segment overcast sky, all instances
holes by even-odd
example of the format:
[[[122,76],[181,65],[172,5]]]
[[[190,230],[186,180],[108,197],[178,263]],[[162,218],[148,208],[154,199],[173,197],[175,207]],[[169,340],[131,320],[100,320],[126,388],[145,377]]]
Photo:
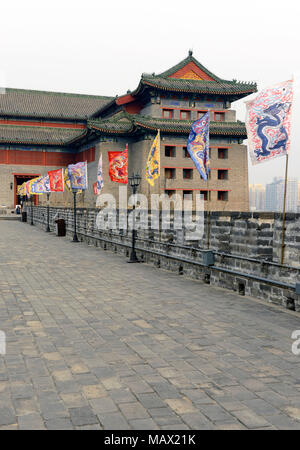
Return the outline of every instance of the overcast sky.
[[[135,89],[143,72],[160,73],[186,57],[191,48],[196,59],[221,78],[251,81],[256,81],[260,89],[288,79],[293,75],[295,80],[292,141],[289,175],[299,177],[300,158],[300,59],[299,55],[300,41],[299,21],[300,5],[294,0],[255,0],[244,2],[233,0],[217,0],[204,2],[199,0],[163,0],[139,1],[65,0],[46,2],[32,0],[1,2],[0,40],[0,83],[8,87],[115,96],[124,94],[129,89]],[[284,157],[249,169],[249,183],[263,183],[271,181],[274,176],[284,176]],[[232,105],[238,110],[238,119],[245,120],[245,106],[242,100]]]

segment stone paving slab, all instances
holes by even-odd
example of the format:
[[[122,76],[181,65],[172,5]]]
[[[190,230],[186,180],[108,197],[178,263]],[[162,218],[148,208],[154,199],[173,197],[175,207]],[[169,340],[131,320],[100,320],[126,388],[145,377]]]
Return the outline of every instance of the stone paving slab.
[[[300,356],[293,355],[291,333],[300,328],[300,315],[232,292],[212,287],[145,264],[128,264],[124,257],[47,233],[35,227],[18,222],[0,221],[0,329],[7,334],[7,354],[0,357],[0,429],[160,429],[164,430],[191,429],[300,429]]]

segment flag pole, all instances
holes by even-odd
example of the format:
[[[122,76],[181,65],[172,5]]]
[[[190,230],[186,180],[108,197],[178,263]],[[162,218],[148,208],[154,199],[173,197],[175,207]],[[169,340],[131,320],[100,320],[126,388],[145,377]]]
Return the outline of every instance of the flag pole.
[[[287,186],[288,170],[288,153],[286,153],[286,162],[285,175],[284,194],[283,208],[282,227],[282,233],[281,252],[281,264],[284,264],[284,260],[285,240],[285,232],[286,228],[285,228],[286,208]]]
[[[158,129],[158,133],[159,137],[158,136],[159,150],[159,187],[158,198],[160,198],[161,192],[161,142],[160,129]],[[160,216],[161,218],[160,211],[160,202],[158,202],[158,236],[159,242],[161,239],[161,231]]]
[[[210,172],[209,170],[207,177],[207,249],[209,249],[210,245],[210,199],[209,182],[209,176]]]
[[[77,214],[76,197],[77,191],[73,189],[73,209],[74,225],[74,229],[73,242],[79,242],[77,234]]]
[[[210,146],[208,149],[208,155],[209,163],[207,173],[207,249],[211,248],[210,247],[210,197],[209,184],[210,172],[211,174],[210,167]]]

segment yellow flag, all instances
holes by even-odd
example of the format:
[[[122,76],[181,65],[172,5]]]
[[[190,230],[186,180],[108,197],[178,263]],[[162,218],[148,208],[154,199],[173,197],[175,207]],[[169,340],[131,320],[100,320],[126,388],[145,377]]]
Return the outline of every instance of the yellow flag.
[[[66,168],[64,172],[64,181],[66,189],[70,192],[72,192],[71,184],[68,173],[68,168]],[[79,193],[82,193],[82,190],[78,190],[75,192]]]
[[[38,180],[39,180],[40,177],[36,177],[36,178],[30,180],[29,183],[29,194],[32,195],[36,195],[36,194],[34,190],[34,183]]]
[[[157,135],[155,138],[152,144],[148,157],[146,168],[146,178],[148,182],[151,186],[154,186],[154,182],[160,175],[160,131],[159,129]]]
[[[25,182],[23,184],[18,186],[17,194],[21,196],[25,196],[26,195]]]

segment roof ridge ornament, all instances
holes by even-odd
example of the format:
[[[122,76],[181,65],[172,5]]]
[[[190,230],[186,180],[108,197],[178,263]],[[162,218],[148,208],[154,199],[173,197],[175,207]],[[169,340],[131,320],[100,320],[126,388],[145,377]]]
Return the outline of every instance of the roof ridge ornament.
[[[193,50],[191,49],[189,49],[188,54],[190,57],[193,55]]]

